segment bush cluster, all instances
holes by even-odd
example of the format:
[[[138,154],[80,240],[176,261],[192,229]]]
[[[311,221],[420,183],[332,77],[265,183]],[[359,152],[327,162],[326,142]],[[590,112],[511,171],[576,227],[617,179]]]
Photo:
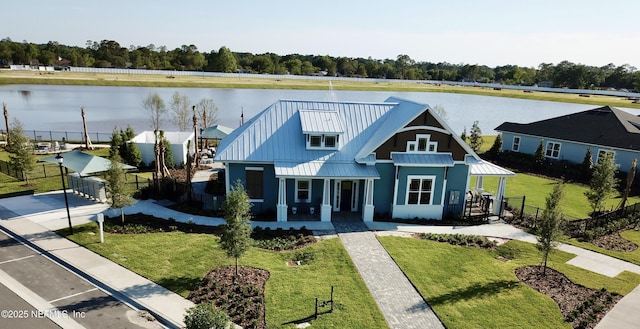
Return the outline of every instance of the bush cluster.
[[[227,314],[208,303],[204,302],[196,305],[194,307],[187,309],[184,319],[185,325],[187,329],[224,329],[228,328],[230,321]]]
[[[640,215],[636,214],[637,215],[622,218],[615,220],[610,221],[603,226],[593,228],[585,231],[582,238],[586,241],[591,241],[599,237],[614,233],[629,227],[637,227],[640,223]]]
[[[574,327],[579,328],[591,328],[593,324],[597,322],[602,312],[609,309],[612,303],[615,303],[617,298],[619,295],[613,292],[609,292],[604,288],[595,292],[577,308],[575,309],[567,315],[566,314],[565,320],[570,323],[576,322]]]
[[[476,235],[456,234],[446,234],[428,233],[424,233],[419,236],[423,239],[436,241],[441,242],[445,242],[454,245],[466,246],[470,246],[477,247],[485,249],[493,249],[496,245],[496,243],[487,239],[486,237]]]
[[[254,241],[254,246],[264,249],[277,251],[288,250],[294,250],[315,242],[312,232],[304,227],[299,230],[291,228],[284,230],[280,228],[273,230],[266,228],[256,227],[252,232],[251,237]]]

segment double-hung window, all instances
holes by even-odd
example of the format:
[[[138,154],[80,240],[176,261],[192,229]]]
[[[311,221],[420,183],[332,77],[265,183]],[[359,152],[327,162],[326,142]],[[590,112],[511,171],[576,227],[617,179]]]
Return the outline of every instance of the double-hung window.
[[[556,142],[547,142],[546,147],[545,156],[549,158],[553,158],[555,159],[559,158],[559,156],[561,144]]]
[[[435,176],[416,176],[410,175],[407,180],[406,203],[410,205],[428,205],[432,204],[433,200],[433,189],[435,181]]]
[[[512,147],[512,151],[517,152],[519,151],[520,141],[520,137],[518,136],[514,136],[513,139]]]
[[[311,180],[296,180],[295,202],[308,203],[311,201]]]

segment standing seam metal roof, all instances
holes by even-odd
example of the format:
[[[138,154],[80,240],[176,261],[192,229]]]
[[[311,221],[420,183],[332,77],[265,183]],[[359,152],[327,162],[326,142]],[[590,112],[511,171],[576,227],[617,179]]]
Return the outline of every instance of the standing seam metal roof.
[[[303,134],[316,133],[320,134],[325,133],[333,133],[338,134],[344,132],[344,128],[338,111],[310,110],[301,110],[299,112],[302,130]]]

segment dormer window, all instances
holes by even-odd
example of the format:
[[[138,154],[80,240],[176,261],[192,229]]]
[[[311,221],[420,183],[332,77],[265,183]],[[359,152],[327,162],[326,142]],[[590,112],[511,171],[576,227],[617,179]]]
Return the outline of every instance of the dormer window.
[[[416,140],[407,142],[406,152],[416,152],[433,153],[437,152],[437,142],[430,141],[430,135],[420,134],[416,134]]]
[[[321,147],[322,145],[322,136],[316,135],[310,135],[309,138],[309,146],[312,147]]]
[[[302,132],[306,139],[306,149],[322,149],[337,150],[340,146],[340,135],[344,133],[344,126],[341,117],[337,111],[325,110],[311,110],[301,109],[299,112]]]
[[[339,139],[338,135],[307,135],[307,149],[338,149],[338,143]]]

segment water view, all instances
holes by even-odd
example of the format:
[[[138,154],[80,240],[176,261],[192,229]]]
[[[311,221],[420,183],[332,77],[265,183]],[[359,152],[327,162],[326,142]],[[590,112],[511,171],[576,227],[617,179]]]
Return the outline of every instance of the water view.
[[[172,94],[177,91],[188,96],[192,103],[196,103],[203,98],[213,98],[219,109],[218,114],[219,124],[235,128],[240,125],[242,111],[246,121],[279,99],[328,100],[367,102],[380,102],[391,96],[395,96],[429,104],[442,106],[446,111],[447,121],[453,130],[459,134],[465,129],[469,129],[475,120],[479,120],[479,125],[485,135],[495,134],[494,128],[505,121],[525,123],[594,108],[597,105],[590,105],[447,93],[409,92],[336,91],[282,90],[247,89],[179,88],[114,87],[91,86],[19,85],[0,86],[0,102],[6,102],[10,117],[19,119],[27,132],[35,130],[39,131],[76,132],[82,131],[81,107],[85,108],[88,129],[92,134],[99,133],[110,134],[114,127],[123,128],[130,124],[137,132],[150,129],[148,115],[141,103],[149,94],[157,92],[164,100],[168,108]],[[164,130],[175,130],[168,119]],[[635,109],[623,109],[633,113],[640,112]]]

